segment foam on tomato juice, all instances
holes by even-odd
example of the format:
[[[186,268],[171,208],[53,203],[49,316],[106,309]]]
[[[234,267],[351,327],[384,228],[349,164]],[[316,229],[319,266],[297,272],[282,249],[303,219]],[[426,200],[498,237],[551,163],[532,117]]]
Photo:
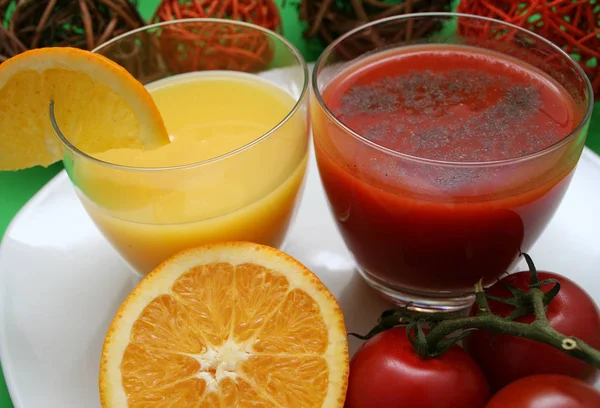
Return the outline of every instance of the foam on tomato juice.
[[[480,278],[489,283],[513,265],[520,251],[528,250],[545,227],[563,197],[583,145],[583,139],[569,148],[560,149],[535,157],[536,153],[557,145],[579,126],[584,114],[567,91],[554,79],[534,67],[498,53],[460,45],[420,45],[402,47],[364,57],[338,74],[322,91],[322,100],[330,113],[317,106],[313,107],[313,127],[319,170],[335,219],[347,245],[357,260],[366,279],[376,287],[397,289],[418,297],[422,294],[446,296],[467,293]]]

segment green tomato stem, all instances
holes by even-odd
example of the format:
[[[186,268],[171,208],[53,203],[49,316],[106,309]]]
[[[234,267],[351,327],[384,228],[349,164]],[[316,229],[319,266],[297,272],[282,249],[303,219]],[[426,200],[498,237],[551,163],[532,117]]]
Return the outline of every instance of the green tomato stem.
[[[544,304],[544,293],[541,289],[537,288],[531,288],[529,292],[530,297],[535,317],[535,323],[539,325],[545,322],[544,326],[547,326],[551,328],[548,322],[546,311],[546,307]]]
[[[470,329],[477,329],[489,331],[497,334],[517,336],[533,340],[550,345],[573,357],[579,359],[600,369],[600,351],[596,350],[579,339],[561,334],[543,322],[536,322],[529,324],[510,321],[492,314],[448,320],[440,322],[428,332],[426,339],[428,346],[427,350],[435,350],[440,341],[449,334]],[[436,357],[435,351],[427,356],[423,355],[421,357]]]
[[[491,314],[491,311],[489,307],[488,300],[485,293],[483,286],[482,279],[475,286],[475,300],[478,307],[478,315],[482,315],[480,316]]]

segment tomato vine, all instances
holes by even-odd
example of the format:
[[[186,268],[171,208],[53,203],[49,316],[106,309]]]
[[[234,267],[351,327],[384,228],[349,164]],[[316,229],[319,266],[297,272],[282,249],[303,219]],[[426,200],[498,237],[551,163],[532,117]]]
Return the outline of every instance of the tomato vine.
[[[441,355],[456,343],[466,337],[474,330],[485,330],[498,334],[506,334],[525,338],[547,344],[569,355],[594,366],[600,369],[600,352],[576,337],[567,336],[557,331],[549,324],[546,313],[546,307],[560,291],[560,284],[555,280],[540,281],[534,263],[528,254],[522,253],[530,269],[529,291],[525,291],[506,285],[512,294],[511,298],[499,298],[487,294],[480,280],[475,286],[475,299],[478,312],[473,316],[466,317],[460,313],[449,313],[445,312],[429,313],[412,310],[410,305],[387,310],[382,313],[376,326],[366,335],[351,333],[355,337],[366,340],[383,331],[397,326],[406,326],[407,334],[418,354],[424,358],[432,358]],[[516,308],[510,315],[503,317],[493,314],[488,305],[488,299],[506,303]],[[531,323],[513,321],[518,318],[532,313],[535,318]],[[553,284],[551,289],[544,292],[541,285]],[[427,330],[422,329],[424,325],[428,326]]]

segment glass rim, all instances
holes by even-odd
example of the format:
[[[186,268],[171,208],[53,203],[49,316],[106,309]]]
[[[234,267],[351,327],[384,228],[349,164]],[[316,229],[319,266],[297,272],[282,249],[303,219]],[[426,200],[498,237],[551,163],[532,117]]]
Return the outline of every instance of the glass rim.
[[[316,100],[327,116],[352,137],[361,142],[386,154],[405,160],[425,164],[456,167],[480,167],[512,164],[543,156],[562,147],[582,131],[591,118],[594,104],[594,94],[591,82],[580,65],[575,61],[562,49],[540,35],[513,24],[492,18],[462,13],[448,12],[421,12],[393,16],[375,20],[355,28],[339,37],[326,47],[317,60],[313,68],[311,83]],[[380,24],[424,17],[431,18],[446,18],[450,19],[465,18],[496,23],[515,29],[545,43],[557,52],[574,66],[577,73],[584,79],[586,91],[589,95],[585,114],[574,129],[566,136],[557,142],[541,150],[524,155],[506,159],[485,161],[446,161],[426,158],[403,153],[387,148],[369,140],[342,123],[329,108],[323,99],[318,86],[318,74],[323,67],[325,61],[339,44],[357,33],[371,28]]]
[[[256,139],[242,146],[231,151],[212,158],[181,165],[161,167],[137,167],[113,163],[99,159],[77,148],[62,132],[56,121],[54,113],[54,105],[52,101],[49,108],[51,125],[54,131],[65,147],[77,155],[100,165],[118,170],[146,172],[159,172],[190,169],[227,159],[249,149],[267,139],[288,122],[303,106],[309,92],[310,84],[310,72],[307,64],[300,52],[290,41],[278,33],[257,25],[241,21],[213,18],[190,18],[165,21],[144,26],[124,33],[105,42],[94,48],[91,52],[96,53],[100,50],[130,36],[146,31],[164,26],[176,24],[201,23],[217,23],[227,25],[234,25],[257,30],[282,43],[295,58],[303,72],[303,83],[301,91],[293,106],[284,118],[279,121],[276,125]]]

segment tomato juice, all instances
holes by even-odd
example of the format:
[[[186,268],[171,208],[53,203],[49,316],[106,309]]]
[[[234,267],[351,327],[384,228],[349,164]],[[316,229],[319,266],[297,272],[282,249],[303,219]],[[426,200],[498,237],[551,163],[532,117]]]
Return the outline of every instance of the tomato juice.
[[[462,45],[417,45],[398,48],[365,56],[338,72],[319,92],[329,112],[316,102],[312,106],[313,129],[319,170],[334,217],[346,243],[367,280],[412,294],[463,295],[480,279],[489,284],[513,265],[520,251],[528,250],[546,226],[562,199],[583,146],[585,131],[568,138],[580,124],[584,114],[570,93],[557,81],[537,68],[499,53]]]

